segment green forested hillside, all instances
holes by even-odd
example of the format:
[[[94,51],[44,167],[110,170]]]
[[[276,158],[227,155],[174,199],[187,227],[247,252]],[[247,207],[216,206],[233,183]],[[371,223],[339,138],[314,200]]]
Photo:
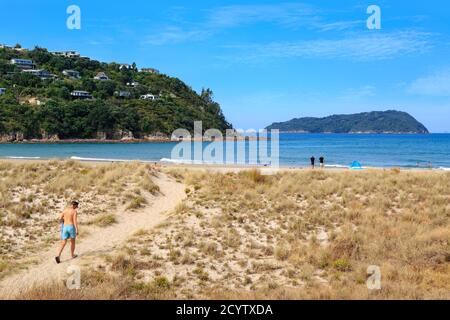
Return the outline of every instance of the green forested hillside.
[[[31,50],[0,49],[0,88],[5,88],[6,92],[0,96],[0,134],[10,140],[31,139],[40,139],[52,136],[61,139],[88,139],[101,137],[111,139],[121,138],[124,133],[139,138],[160,134],[168,136],[177,128],[193,129],[193,121],[203,121],[203,127],[223,130],[232,127],[225,119],[219,104],[212,100],[212,91],[208,89],[198,94],[179,79],[160,74],[139,72],[134,63],[130,69],[121,69],[118,63],[104,63],[81,57],[69,58],[52,54],[45,49],[37,47]],[[57,77],[43,80],[34,75],[27,74],[10,62],[12,58],[31,59],[38,69],[45,69]],[[77,100],[70,96],[74,90],[88,91],[95,99],[85,100]],[[80,79],[73,79],[63,75],[63,70],[74,70],[80,73]],[[138,99],[145,94],[159,95],[160,99],[154,101]],[[111,80],[101,81],[93,79],[100,72],[104,72]],[[118,97],[119,91],[126,91],[129,97]],[[131,86],[131,82],[138,82],[138,86]]]
[[[286,122],[274,123],[266,129],[278,129],[283,132],[327,133],[418,133],[423,134],[428,133],[427,128],[408,113],[398,111],[391,110],[387,111],[378,111],[346,115],[334,115],[322,118],[313,118],[309,117],[293,119]]]

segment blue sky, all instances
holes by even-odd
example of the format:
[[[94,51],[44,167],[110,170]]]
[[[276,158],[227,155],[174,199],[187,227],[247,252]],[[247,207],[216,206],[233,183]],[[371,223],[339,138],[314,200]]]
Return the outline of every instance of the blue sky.
[[[433,132],[450,132],[450,5],[445,1],[358,1],[354,0],[285,2],[265,1],[154,1],[134,0],[124,1],[48,0],[15,2],[0,0],[0,43],[13,44],[20,43],[25,47],[41,46],[54,50],[74,49],[85,55],[107,62],[135,62],[141,67],[154,67],[169,75],[178,77],[197,90],[210,86],[228,119],[239,129],[262,128],[275,121],[283,121],[302,116],[319,116],[375,110],[397,109],[409,112],[420,120]],[[382,30],[370,30],[366,28],[367,7],[373,3],[382,9]],[[66,28],[67,7],[74,4],[81,8],[81,30],[70,30]]]

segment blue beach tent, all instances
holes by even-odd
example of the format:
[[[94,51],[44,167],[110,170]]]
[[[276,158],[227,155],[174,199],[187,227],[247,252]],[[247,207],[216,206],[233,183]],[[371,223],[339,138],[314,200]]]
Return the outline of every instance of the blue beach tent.
[[[350,169],[355,170],[362,170],[363,168],[360,162],[356,161],[353,161],[350,167]]]

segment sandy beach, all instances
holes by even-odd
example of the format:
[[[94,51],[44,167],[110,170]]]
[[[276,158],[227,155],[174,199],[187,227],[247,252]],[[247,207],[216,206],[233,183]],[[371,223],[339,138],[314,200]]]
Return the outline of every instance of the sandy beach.
[[[30,163],[46,163],[52,161],[78,161],[78,162],[92,165],[122,163],[137,163],[153,165],[158,168],[207,171],[222,172],[237,172],[245,170],[259,170],[268,174],[281,171],[316,170],[339,171],[347,171],[351,170],[350,167],[327,165],[322,168],[317,166],[313,169],[309,166],[289,166],[281,165],[277,168],[273,168],[269,166],[259,165],[219,164],[197,164],[173,163],[162,161],[150,161],[128,160],[117,160],[117,161],[109,159],[101,160],[87,159],[89,160],[67,159],[44,159],[22,158],[16,157],[18,158],[0,158],[0,162],[6,162],[19,164]],[[429,168],[425,167],[411,168],[405,168],[395,167],[391,168],[373,167],[367,167],[365,166],[361,172],[369,170],[369,171],[378,170],[396,170],[421,173],[419,172],[442,172],[447,171],[440,168]]]
[[[357,172],[342,168],[317,169],[301,168],[263,168],[137,163],[117,163],[10,159],[0,161],[2,213],[0,217],[0,298],[7,299],[125,299],[132,298],[155,299],[190,298],[223,299],[387,299],[403,297],[416,298],[450,298],[449,257],[450,213],[449,172],[435,170],[368,169]],[[53,261],[58,242],[57,214],[73,199],[80,201],[80,233],[77,259],[70,260],[67,251],[60,266]],[[378,265],[383,273],[383,289],[376,292],[366,289],[367,267]],[[82,290],[68,290],[65,284],[67,267],[74,265],[82,270]]]

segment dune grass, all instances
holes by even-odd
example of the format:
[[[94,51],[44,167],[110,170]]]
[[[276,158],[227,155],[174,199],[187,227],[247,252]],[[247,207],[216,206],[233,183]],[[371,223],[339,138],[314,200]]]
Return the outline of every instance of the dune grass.
[[[87,223],[87,225],[95,225],[101,227],[107,227],[117,223],[117,219],[115,215],[113,214],[105,214],[94,218]]]
[[[263,175],[257,170],[223,174],[190,170],[170,170],[177,179],[186,183],[188,198],[176,209],[165,223],[149,232],[142,232],[133,236],[118,255],[113,255],[104,262],[106,266],[103,271],[95,270],[104,277],[118,277],[126,282],[119,285],[111,279],[96,285],[92,283],[76,298],[87,299],[106,297],[98,289],[105,285],[104,292],[123,292],[109,295],[120,300],[129,297],[147,299],[186,298],[227,299],[450,299],[450,174],[443,172],[421,172],[390,170],[368,170],[363,172],[308,170],[287,171],[270,176]],[[366,283],[368,277],[367,268],[372,265],[380,266],[382,290],[368,290]],[[44,290],[24,297],[60,297]]]
[[[110,226],[116,222],[115,212],[135,205],[135,199],[139,197],[139,207],[145,206],[148,202],[147,198],[158,193],[159,188],[151,179],[157,173],[152,166],[136,163],[104,164],[90,164],[73,161],[51,161],[16,163],[0,160],[0,254],[4,263],[10,267],[1,267],[0,272],[0,277],[15,265],[10,261],[19,260],[27,256],[31,248],[45,249],[48,244],[58,240],[58,229],[57,216],[73,200],[80,201],[79,216],[79,225],[88,225],[93,224],[103,227]]]
[[[158,274],[170,278],[182,278],[184,282],[174,291],[177,298],[252,299],[299,299],[304,298],[323,299],[449,299],[450,288],[450,174],[440,172],[401,172],[397,170],[371,170],[364,172],[300,171],[280,173],[273,176],[262,175],[257,169],[238,173],[223,174],[180,171],[175,175],[185,181],[189,190],[188,200],[178,206],[170,222],[160,229],[129,244],[133,257],[148,264],[158,262],[159,268],[138,268],[135,275],[149,280]],[[367,290],[367,268],[372,265],[380,266],[382,275],[382,290]],[[143,247],[154,255],[141,255]]]

